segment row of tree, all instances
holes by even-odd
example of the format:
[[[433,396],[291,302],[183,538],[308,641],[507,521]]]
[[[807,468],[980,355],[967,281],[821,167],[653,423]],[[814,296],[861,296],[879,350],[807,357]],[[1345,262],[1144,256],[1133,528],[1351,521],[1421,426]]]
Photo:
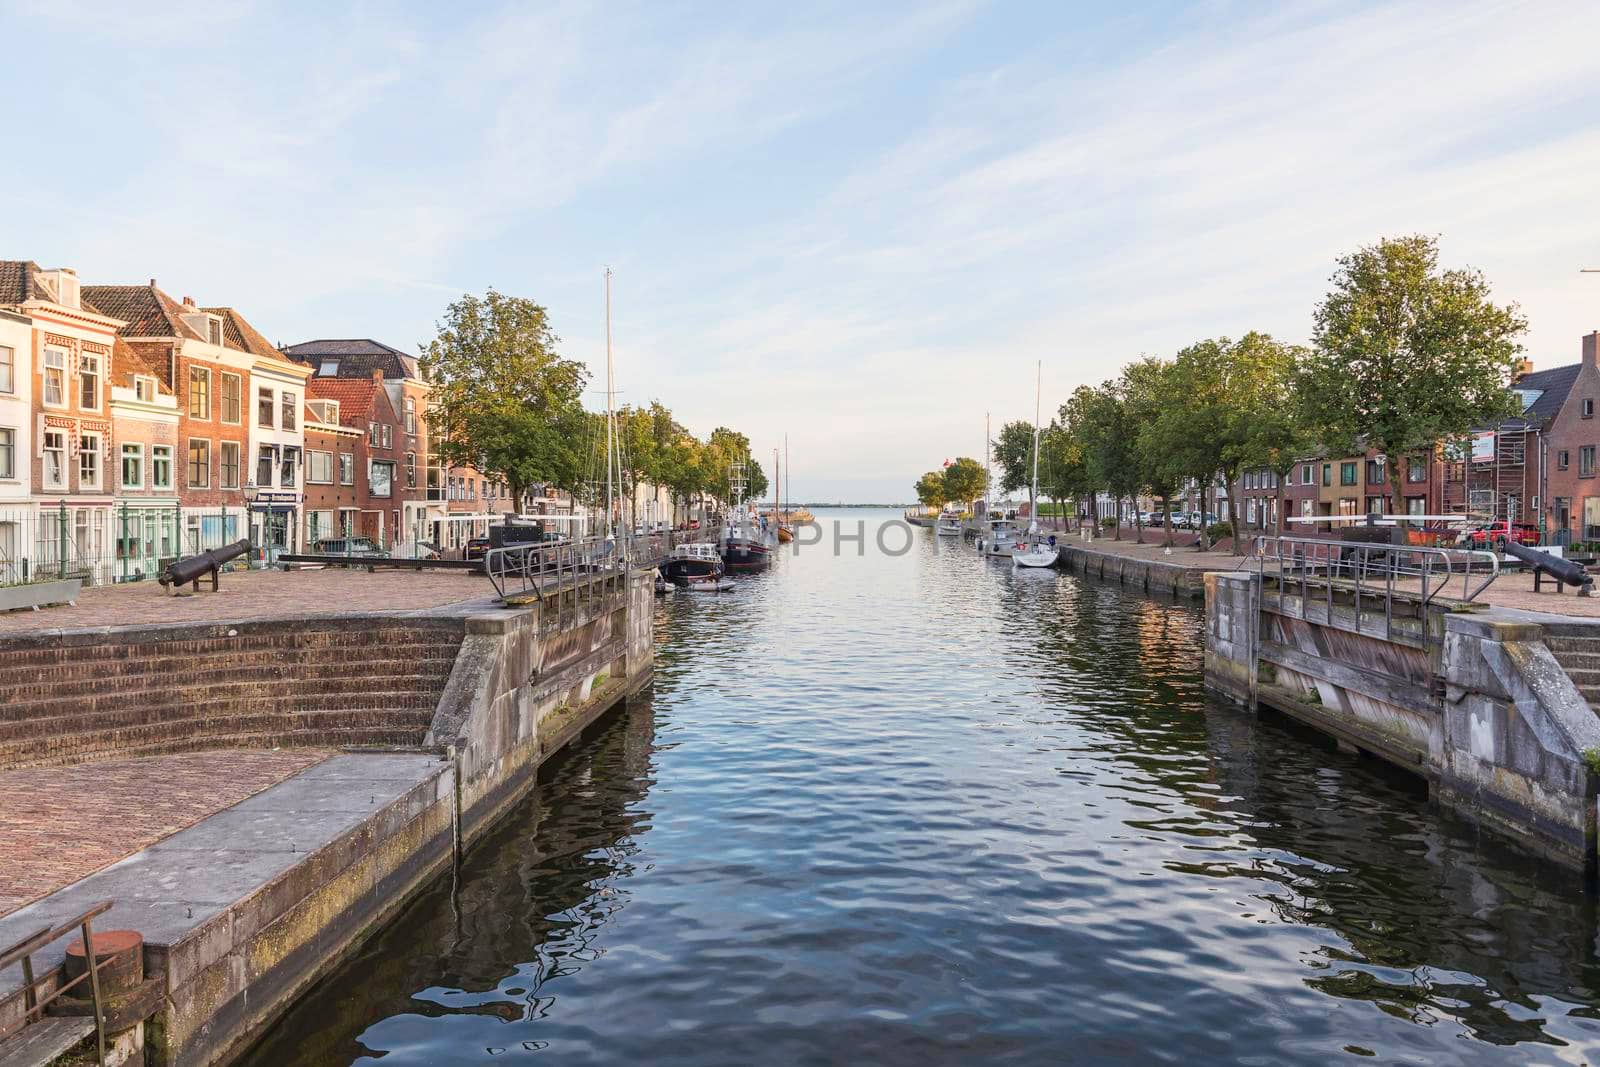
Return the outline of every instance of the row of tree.
[[[1096,519],[1094,500],[1102,490],[1118,503],[1146,495],[1160,501],[1165,514],[1185,485],[1236,484],[1245,469],[1268,469],[1279,474],[1279,516],[1284,516],[1280,490],[1296,461],[1316,454],[1351,454],[1371,447],[1392,460],[1386,465],[1394,503],[1402,500],[1403,457],[1463,439],[1474,429],[1519,413],[1519,402],[1509,388],[1527,325],[1515,305],[1495,305],[1480,271],[1439,268],[1437,239],[1419,235],[1381,241],[1340,259],[1328,294],[1315,310],[1310,346],[1288,344],[1261,332],[1198,341],[1168,358],[1147,356],[1130,363],[1117,378],[1075,390],[1041,436],[1040,493],[1052,500],[1078,502]],[[1005,424],[992,446],[1002,492],[1030,487],[1034,427],[1021,421]],[[1240,529],[1238,493],[1228,492],[1232,529]],[[1170,515],[1163,524],[1171,542]],[[1204,530],[1199,547],[1210,547]]]
[[[938,508],[949,502],[966,503],[983,496],[987,490],[988,475],[983,466],[970,457],[959,457],[955,461],[946,463],[942,469],[928,472],[917,481],[914,487],[919,502],[925,507]]]
[[[447,308],[435,338],[423,347],[421,365],[431,385],[429,419],[431,443],[446,464],[469,466],[504,483],[519,509],[535,486],[555,486],[590,504],[602,503],[607,437],[606,416],[586,409],[581,401],[590,376],[583,363],[562,357],[545,308],[531,300],[490,290],[483,298],[467,294]],[[749,498],[760,499],[769,484],[763,469],[751,456],[748,436],[722,426],[701,440],[679,423],[666,406],[654,400],[646,407],[623,407],[616,414],[620,481],[618,496],[635,500],[644,482],[666,488],[677,506],[708,496],[726,497],[733,464],[745,462]]]

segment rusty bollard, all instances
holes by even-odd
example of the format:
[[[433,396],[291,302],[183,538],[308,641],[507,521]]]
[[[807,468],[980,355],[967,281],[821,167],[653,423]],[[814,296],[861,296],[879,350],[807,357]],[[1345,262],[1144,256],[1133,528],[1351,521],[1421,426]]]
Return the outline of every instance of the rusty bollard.
[[[143,1022],[159,1007],[161,992],[159,983],[145,981],[142,934],[131,930],[94,931],[93,938],[98,968],[98,985],[105,1025],[106,1064],[124,1067],[142,1067],[145,1062],[145,1038]],[[92,1016],[94,1012],[91,982],[86,978],[51,1007],[52,1011],[63,1014]],[[67,946],[64,964],[64,984],[86,974],[85,943],[78,937]]]

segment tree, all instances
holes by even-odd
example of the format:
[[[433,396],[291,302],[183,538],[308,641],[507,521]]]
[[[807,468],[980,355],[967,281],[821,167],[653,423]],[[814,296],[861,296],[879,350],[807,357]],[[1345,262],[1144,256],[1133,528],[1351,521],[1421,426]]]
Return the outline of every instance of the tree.
[[[1489,287],[1481,272],[1463,269],[1439,270],[1437,238],[1415,235],[1384,240],[1339,259],[1329,294],[1314,313],[1313,347],[1300,378],[1300,394],[1307,420],[1328,447],[1351,452],[1359,440],[1385,455],[1395,507],[1401,506],[1403,457],[1519,413],[1517,401],[1508,388],[1527,324],[1515,304],[1500,306],[1489,301]]]
[[[1182,479],[1151,431],[1166,405],[1179,400],[1171,391],[1172,364],[1156,357],[1146,357],[1124,368],[1121,387],[1134,430],[1133,451],[1140,485],[1161,502],[1164,545],[1170,546],[1174,543],[1171,521],[1171,505]]]
[[[915,483],[914,487],[919,503],[928,508],[939,508],[946,502],[944,471],[931,471],[926,473]]]
[[[983,467],[974,459],[967,457],[959,457],[949,467],[945,468],[943,475],[945,486],[945,499],[949,502],[967,503],[987,493],[987,479]]]
[[[1033,446],[1034,428],[1032,424],[1018,420],[1004,424],[993,444],[991,452],[993,462],[998,467],[1000,492],[1008,494],[1030,488],[1032,480]]]
[[[1041,432],[1040,491],[1054,502],[1075,501],[1087,493],[1092,493],[1080,443],[1057,418]]]
[[[754,501],[761,501],[765,496],[770,484],[768,478],[759,462],[749,458],[747,462],[747,499]]]
[[[1125,497],[1136,497],[1140,487],[1139,472],[1135,449],[1135,431],[1125,402],[1116,384],[1108,382],[1098,387],[1080,387],[1074,394],[1076,401],[1072,408],[1089,480],[1092,484],[1109,489],[1114,499],[1115,539],[1120,540],[1120,504]]]
[[[580,402],[588,374],[580,363],[559,357],[545,308],[525,298],[507,296],[491,289],[481,298],[469,294],[448,306],[435,338],[423,348],[421,363],[431,384],[430,425],[437,436],[439,454],[445,462],[470,465],[507,485],[514,509],[520,509],[528,488],[542,482],[573,490],[581,477],[580,449],[585,439],[586,416]]]

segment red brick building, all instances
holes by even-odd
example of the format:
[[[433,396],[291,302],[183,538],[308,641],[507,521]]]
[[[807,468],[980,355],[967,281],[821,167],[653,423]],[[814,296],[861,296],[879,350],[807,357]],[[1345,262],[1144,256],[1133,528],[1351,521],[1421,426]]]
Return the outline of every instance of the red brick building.
[[[1597,455],[1600,444],[1600,421],[1595,412],[1600,402],[1600,331],[1583,337],[1579,364],[1524,376],[1517,384],[1521,387],[1544,385],[1547,396],[1541,396],[1537,404],[1550,413],[1543,424],[1539,462],[1541,477],[1537,486],[1538,497],[1550,501],[1549,508],[1541,517],[1547,540],[1557,544],[1600,540],[1600,465]]]
[[[318,421],[356,431],[350,451],[354,482],[354,503],[335,505],[343,510],[335,517],[338,529],[368,538],[385,547],[412,539],[403,524],[405,435],[403,416],[394,409],[380,369],[364,379],[314,376],[307,381],[308,402],[318,413]],[[337,459],[344,446],[333,445],[336,464],[344,461]],[[335,481],[343,488],[343,476],[336,470]],[[327,499],[326,491],[318,499]]]
[[[364,433],[364,429],[341,424],[339,401],[331,399],[312,399],[307,401],[304,422],[305,461],[304,500],[305,529],[303,541],[308,551],[316,551],[319,542],[355,536],[362,505],[362,480],[358,479],[356,454]]]

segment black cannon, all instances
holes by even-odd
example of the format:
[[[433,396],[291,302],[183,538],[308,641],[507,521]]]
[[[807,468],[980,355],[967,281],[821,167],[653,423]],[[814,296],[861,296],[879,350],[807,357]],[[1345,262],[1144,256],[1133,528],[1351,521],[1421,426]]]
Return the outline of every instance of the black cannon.
[[[1581,564],[1552,555],[1508,540],[1503,547],[1506,553],[1534,567],[1535,591],[1540,591],[1542,577],[1547,576],[1556,581],[1558,593],[1564,584],[1578,587],[1580,596],[1593,596],[1593,579]]]
[[[248,553],[252,545],[246,538],[232,544],[200,553],[171,563],[159,576],[158,580],[163,587],[181,586],[192,582],[197,593],[202,577],[210,576],[213,591],[218,591],[220,570],[223,565]]]

